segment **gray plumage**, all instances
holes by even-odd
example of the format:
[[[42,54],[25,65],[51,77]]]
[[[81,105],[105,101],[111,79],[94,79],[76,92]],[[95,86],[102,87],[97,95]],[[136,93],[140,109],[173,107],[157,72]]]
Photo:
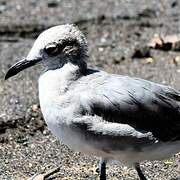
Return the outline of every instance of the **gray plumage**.
[[[127,124],[133,127],[138,130],[143,131],[151,132],[154,138],[164,142],[169,141],[173,141],[180,140],[180,92],[175,90],[171,87],[162,85],[148,81],[138,78],[134,78],[130,77],[104,73],[97,71],[87,70],[92,72],[87,76],[83,77],[76,82],[80,83],[76,86],[83,86],[87,88],[86,92],[81,92],[82,106],[84,113],[88,113],[94,115],[102,116],[105,121],[109,122],[113,122]],[[83,101],[86,101],[84,106]],[[85,94],[85,97],[82,95]]]
[[[87,68],[86,60],[88,59],[87,52],[87,43],[83,34],[74,25],[61,25],[49,29],[42,33],[35,42],[31,50],[26,59],[12,66],[6,75],[6,79],[14,75],[21,70],[30,66],[35,63],[40,62],[44,70],[39,79],[39,95],[42,112],[49,128],[64,143],[74,150],[88,154],[102,157],[104,159],[101,164],[104,168],[106,160],[111,159],[119,160],[124,163],[134,164],[140,178],[144,178],[137,163],[145,160],[162,159],[180,151],[180,92],[170,87],[137,78],[106,73],[106,72]],[[99,177],[106,177],[103,174]]]

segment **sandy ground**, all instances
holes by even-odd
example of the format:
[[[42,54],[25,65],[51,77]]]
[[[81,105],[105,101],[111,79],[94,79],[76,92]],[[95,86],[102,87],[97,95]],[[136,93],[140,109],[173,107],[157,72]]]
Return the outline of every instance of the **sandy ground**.
[[[150,0],[108,0],[104,1],[86,0],[82,1],[78,0],[50,0],[46,1],[40,0],[31,0],[27,1],[19,0],[1,0],[0,3],[0,144],[0,179],[24,179],[33,175],[36,173],[45,171],[55,167],[60,166],[60,171],[48,179],[97,179],[98,175],[95,170],[96,170],[98,159],[94,157],[88,157],[81,154],[72,152],[51,134],[47,129],[38,106],[38,94],[37,89],[38,67],[32,68],[23,72],[6,82],[2,79],[9,66],[21,58],[26,56],[38,34],[45,29],[54,25],[66,23],[75,23],[86,34],[89,45],[89,66],[95,67],[113,73],[123,74],[140,77],[157,82],[171,85],[180,90],[180,62],[174,63],[173,59],[180,56],[180,51],[170,51],[148,50],[152,58],[150,62],[147,58],[131,58],[138,47],[142,49],[156,33],[163,35],[180,34],[180,2],[177,0]],[[144,172],[149,179],[175,180],[180,179],[180,154],[176,154],[170,160],[160,162],[156,161],[152,162],[144,162],[141,164]],[[108,164],[108,179],[138,179],[137,175],[134,169],[115,163]]]

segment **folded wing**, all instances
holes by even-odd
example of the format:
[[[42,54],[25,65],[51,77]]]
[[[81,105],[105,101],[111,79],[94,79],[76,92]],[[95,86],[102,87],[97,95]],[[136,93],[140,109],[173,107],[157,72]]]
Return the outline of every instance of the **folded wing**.
[[[81,93],[81,103],[84,113],[94,115],[101,116],[104,121],[118,123],[127,124],[140,131],[144,131],[151,132],[153,135],[155,137],[162,141],[171,141],[180,140],[180,93],[172,88],[167,86],[161,85],[148,81],[141,79],[124,76],[110,75],[97,75],[97,78],[90,78],[88,83],[87,90]]]

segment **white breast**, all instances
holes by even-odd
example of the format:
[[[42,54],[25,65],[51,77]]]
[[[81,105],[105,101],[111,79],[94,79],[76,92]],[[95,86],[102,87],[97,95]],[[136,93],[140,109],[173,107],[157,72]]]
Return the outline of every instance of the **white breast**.
[[[74,149],[78,149],[74,145],[79,146],[80,140],[81,142],[80,137],[75,137],[79,135],[73,134],[76,132],[73,132],[69,126],[71,122],[70,122],[73,117],[74,113],[79,106],[77,100],[74,104],[71,98],[75,98],[73,94],[72,90],[66,91],[68,88],[68,84],[65,79],[61,79],[63,77],[61,72],[57,70],[58,71],[49,71],[40,76],[39,83],[39,96],[41,109],[45,120],[47,124],[49,129],[64,143]]]

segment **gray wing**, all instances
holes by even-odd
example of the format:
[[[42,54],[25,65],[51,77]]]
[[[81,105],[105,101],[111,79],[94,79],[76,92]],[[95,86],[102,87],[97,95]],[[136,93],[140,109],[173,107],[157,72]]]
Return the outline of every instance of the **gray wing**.
[[[82,80],[81,83],[86,82],[87,89],[83,92],[81,92],[81,103],[84,114],[88,114],[95,115],[102,117],[104,121],[120,123],[127,124],[138,130],[143,131],[151,132],[153,135],[155,137],[162,141],[171,141],[180,140],[180,92],[177,91],[170,87],[158,84],[152,82],[137,78],[133,78],[125,76],[111,75],[96,72],[89,75]]]

